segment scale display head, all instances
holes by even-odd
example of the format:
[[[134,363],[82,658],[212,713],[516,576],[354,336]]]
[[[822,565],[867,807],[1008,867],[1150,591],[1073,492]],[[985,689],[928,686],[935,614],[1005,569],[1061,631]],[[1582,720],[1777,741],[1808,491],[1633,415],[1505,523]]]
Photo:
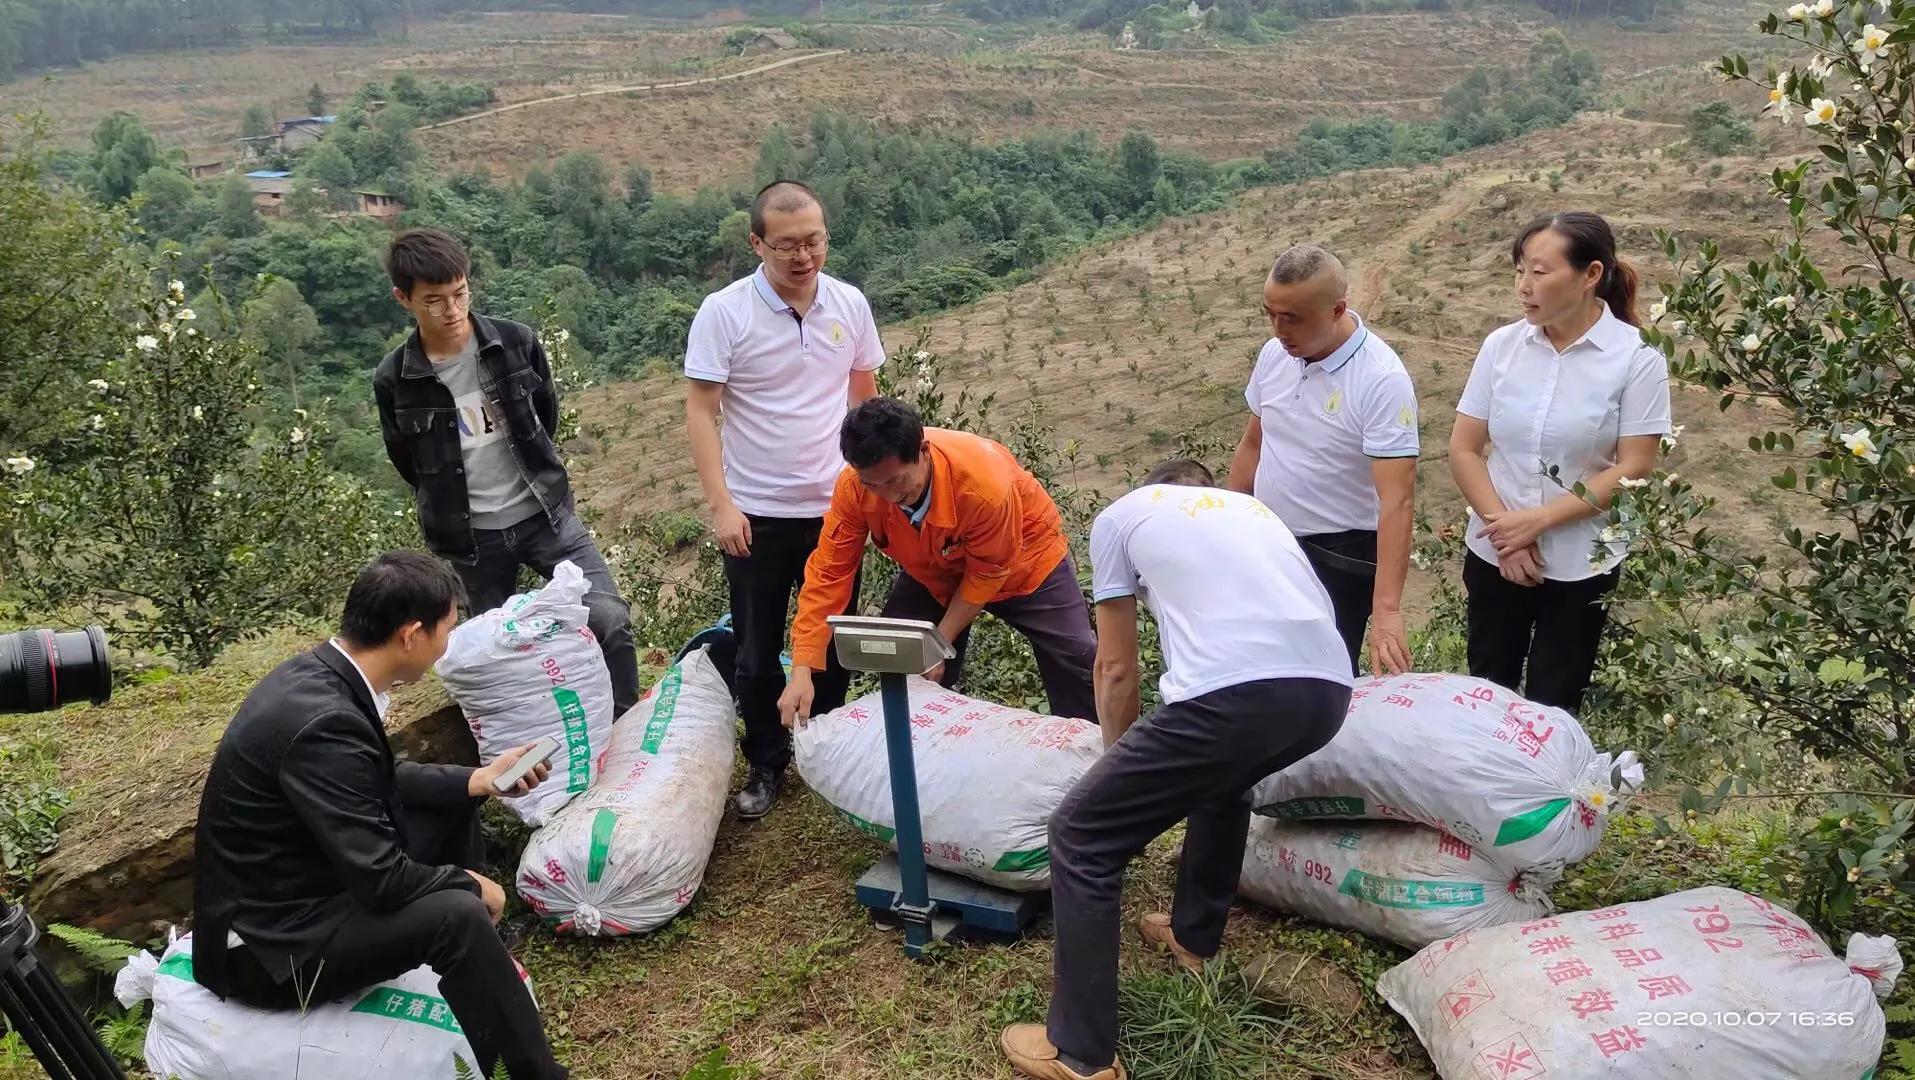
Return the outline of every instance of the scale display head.
[[[839,662],[846,670],[879,674],[920,674],[955,656],[955,650],[932,622],[918,620],[854,616],[829,616],[826,621],[833,631],[833,640]]]

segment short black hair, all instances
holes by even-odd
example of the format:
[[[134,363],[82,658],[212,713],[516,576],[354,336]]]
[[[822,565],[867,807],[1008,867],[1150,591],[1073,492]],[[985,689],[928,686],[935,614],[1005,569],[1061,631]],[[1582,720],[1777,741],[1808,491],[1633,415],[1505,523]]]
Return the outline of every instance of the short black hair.
[[[386,269],[393,286],[409,297],[417,284],[447,284],[470,277],[470,259],[463,245],[449,234],[437,229],[411,229],[399,233],[390,244],[386,260]]]
[[[433,628],[451,611],[466,602],[462,581],[448,562],[420,551],[396,550],[379,555],[360,570],[348,592],[340,625],[340,635],[348,644],[362,648],[376,648],[389,642],[406,625],[417,622]]]
[[[851,410],[841,425],[840,447],[844,459],[855,468],[866,468],[893,457],[906,464],[916,463],[924,440],[924,427],[916,411],[903,401],[885,397],[873,397]]]
[[[1208,468],[1196,460],[1187,458],[1173,458],[1162,463],[1150,471],[1143,479],[1142,486],[1161,484],[1207,487],[1215,486],[1214,476]]]
[[[750,228],[752,235],[763,239],[766,232],[765,213],[767,209],[783,212],[795,212],[809,205],[817,205],[822,213],[824,209],[822,201],[810,187],[801,182],[788,180],[778,180],[764,186],[754,199],[750,209]]]

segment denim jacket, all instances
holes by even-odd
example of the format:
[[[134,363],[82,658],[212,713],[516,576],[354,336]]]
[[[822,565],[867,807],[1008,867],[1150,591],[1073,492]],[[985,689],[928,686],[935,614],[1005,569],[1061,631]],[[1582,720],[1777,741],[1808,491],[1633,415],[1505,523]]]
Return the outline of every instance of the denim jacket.
[[[425,543],[433,552],[448,559],[469,562],[477,558],[453,396],[435,375],[416,330],[378,364],[373,381],[384,443],[393,466],[413,490]],[[535,332],[520,323],[472,314],[469,321],[477,344],[481,388],[506,421],[513,459],[555,529],[573,506],[569,478],[551,434],[558,424],[559,408],[546,356]]]

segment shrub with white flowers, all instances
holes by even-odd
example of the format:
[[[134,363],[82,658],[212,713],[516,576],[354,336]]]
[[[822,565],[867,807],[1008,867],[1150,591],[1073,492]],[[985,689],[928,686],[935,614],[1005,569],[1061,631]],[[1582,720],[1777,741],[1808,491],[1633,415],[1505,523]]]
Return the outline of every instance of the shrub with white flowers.
[[[309,429],[263,422],[255,353],[236,336],[186,333],[193,318],[178,281],[144,304],[138,324],[128,328],[125,353],[89,384],[94,412],[77,421],[74,436],[88,451],[42,467],[24,456],[8,456],[0,473],[0,573],[31,612],[82,610],[108,626],[117,644],[163,650],[188,666],[205,666],[228,644],[283,623],[291,614],[319,614],[335,609],[358,566],[375,551],[416,542],[416,531],[403,517],[396,521],[374,493],[333,471],[311,444]]]
[[[1610,512],[1610,527],[1635,545],[1617,601],[1631,631],[1612,641],[1603,679],[1639,733],[1662,732],[1664,716],[1691,716],[1698,692],[1726,704],[1707,715],[1711,738],[1741,729],[1773,736],[1829,763],[1848,786],[1915,796],[1915,604],[1915,442],[1915,284],[1909,277],[1915,250],[1915,143],[1909,130],[1915,86],[1915,0],[1822,0],[1764,18],[1759,27],[1794,64],[1755,74],[1744,56],[1723,58],[1721,75],[1760,87],[1767,115],[1787,123],[1799,116],[1818,140],[1818,155],[1775,170],[1769,179],[1788,220],[1765,258],[1730,263],[1711,240],[1687,246],[1665,232],[1659,240],[1681,275],[1643,336],[1671,357],[1673,375],[1717,393],[1721,407],[1754,400],[1773,428],[1749,439],[1750,452],[1764,455],[1790,521],[1764,550],[1747,552],[1716,533],[1712,502],[1672,472],[1622,492]],[[1839,923],[1868,883],[1915,892],[1897,849],[1863,847],[1844,854],[1834,877],[1815,878],[1805,913]],[[1748,762],[1731,753],[1719,767],[1748,779]]]

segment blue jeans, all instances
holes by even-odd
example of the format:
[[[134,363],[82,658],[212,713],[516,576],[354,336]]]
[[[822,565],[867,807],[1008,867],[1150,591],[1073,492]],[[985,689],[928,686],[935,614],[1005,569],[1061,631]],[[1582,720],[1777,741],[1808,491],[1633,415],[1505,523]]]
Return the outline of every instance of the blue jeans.
[[[549,580],[558,562],[570,561],[583,570],[591,587],[585,598],[589,627],[599,642],[611,677],[615,713],[620,717],[637,702],[639,696],[636,648],[630,628],[630,608],[619,592],[609,568],[588,531],[574,513],[567,512],[555,530],[544,514],[537,514],[513,526],[500,530],[472,529],[478,557],[470,563],[455,560],[452,564],[464,583],[471,613],[477,614],[499,606],[514,593],[520,566],[528,566]]]

